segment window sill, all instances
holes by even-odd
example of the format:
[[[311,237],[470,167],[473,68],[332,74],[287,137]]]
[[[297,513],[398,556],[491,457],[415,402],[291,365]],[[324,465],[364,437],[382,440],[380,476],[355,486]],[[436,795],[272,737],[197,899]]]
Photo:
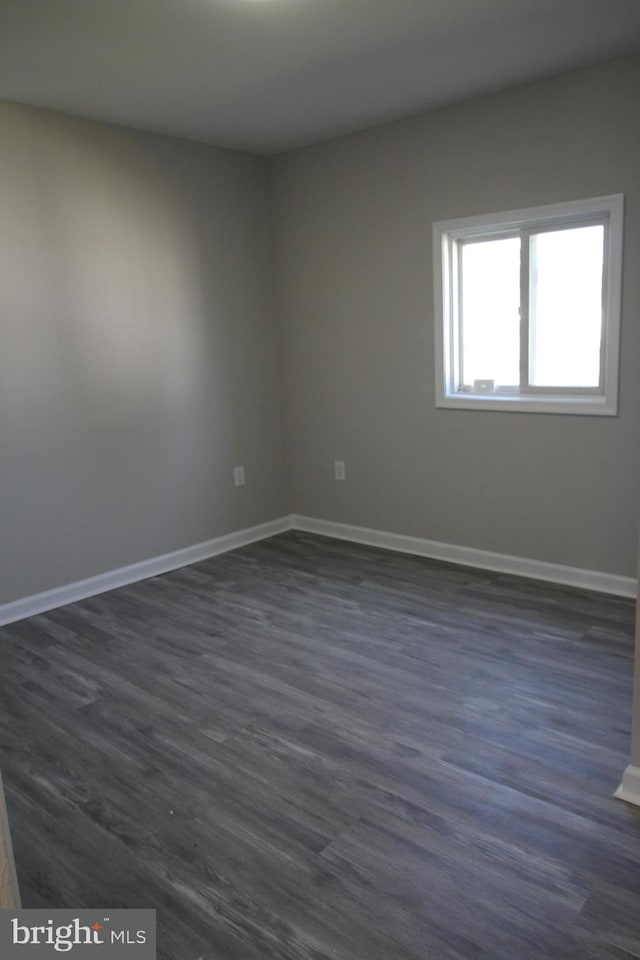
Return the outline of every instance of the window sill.
[[[603,396],[581,397],[537,396],[533,398],[529,396],[502,396],[494,395],[461,393],[442,396],[436,399],[436,408],[494,411],[592,416],[617,416],[617,404]]]

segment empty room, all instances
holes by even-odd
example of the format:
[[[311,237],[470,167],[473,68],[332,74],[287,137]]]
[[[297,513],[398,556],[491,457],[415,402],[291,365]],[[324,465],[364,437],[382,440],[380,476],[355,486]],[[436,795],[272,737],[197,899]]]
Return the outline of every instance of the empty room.
[[[636,639],[640,468],[640,7],[637,0],[46,0],[0,0],[0,958],[104,955],[166,960],[629,960],[640,957],[640,639]]]

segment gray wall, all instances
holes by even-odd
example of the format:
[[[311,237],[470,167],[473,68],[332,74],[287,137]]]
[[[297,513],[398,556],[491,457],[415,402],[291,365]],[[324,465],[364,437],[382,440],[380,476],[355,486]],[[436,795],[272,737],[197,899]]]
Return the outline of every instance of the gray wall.
[[[426,114],[267,161],[257,158],[7,104],[0,110],[0,602],[9,601],[280,516],[292,509],[298,513],[633,577],[640,474],[640,123],[640,59],[629,58]],[[431,229],[432,220],[616,192],[626,194],[625,259],[620,415],[614,419],[438,410],[434,406]],[[247,486],[234,489],[231,470],[239,462],[247,468]],[[347,483],[332,480],[335,458],[347,462]],[[280,325],[276,321],[272,254],[275,240]],[[283,408],[290,437],[285,450]]]
[[[289,508],[284,495],[280,357],[276,343],[266,163],[256,158],[11,105],[0,106],[0,602],[18,598],[280,516]],[[232,466],[244,463],[248,485],[233,488]]]
[[[467,546],[634,577],[640,487],[640,59],[635,56],[450,107],[278,157],[271,166],[282,336],[285,344],[286,397],[295,512]],[[620,416],[611,418],[435,410],[431,221],[619,192],[626,196]],[[346,460],[347,483],[335,483],[332,474],[334,458]]]

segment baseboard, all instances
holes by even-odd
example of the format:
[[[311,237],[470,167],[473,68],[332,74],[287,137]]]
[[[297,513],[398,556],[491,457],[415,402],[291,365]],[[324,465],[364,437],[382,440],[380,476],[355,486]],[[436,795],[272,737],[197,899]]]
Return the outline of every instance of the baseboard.
[[[636,596],[637,583],[635,579],[502,554],[299,515],[291,515],[205,541],[188,547],[11,602],[0,605],[0,626],[15,622],[123,586],[153,577],[275,535],[293,529],[463,565],[553,582],[631,598]]]
[[[640,767],[628,765],[624,773],[622,782],[614,794],[615,797],[632,804],[640,806]]]
[[[215,538],[178,550],[24,598],[0,605],[0,626],[21,620],[113,589],[156,576],[275,535],[291,529],[292,524],[290,515],[271,521]]]
[[[302,516],[294,515],[291,520],[294,529],[453,563],[562,584],[635,599],[637,587],[636,579],[508,555],[357,526]]]

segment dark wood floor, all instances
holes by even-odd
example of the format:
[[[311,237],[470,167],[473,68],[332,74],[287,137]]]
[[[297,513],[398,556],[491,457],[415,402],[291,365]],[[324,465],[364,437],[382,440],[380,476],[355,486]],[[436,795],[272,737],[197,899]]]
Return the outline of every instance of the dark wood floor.
[[[290,533],[164,576],[0,629],[0,754],[23,904],[32,907],[156,907],[161,960],[466,960],[470,958],[614,960],[640,956],[640,812],[611,798],[628,758],[634,605],[627,601],[385,552],[298,533]]]

